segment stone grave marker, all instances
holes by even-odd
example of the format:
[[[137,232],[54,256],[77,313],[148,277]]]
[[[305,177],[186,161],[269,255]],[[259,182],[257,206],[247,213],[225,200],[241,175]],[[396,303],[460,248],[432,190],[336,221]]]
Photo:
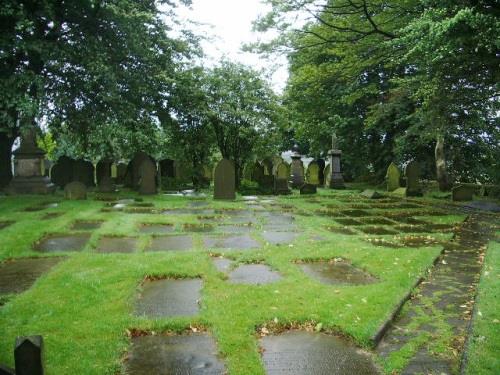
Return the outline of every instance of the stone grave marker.
[[[116,189],[111,175],[111,170],[112,162],[108,160],[101,160],[96,167],[96,178],[99,192],[104,193],[112,192]]]
[[[149,318],[184,316],[193,316],[199,314],[199,301],[201,298],[201,293],[202,283],[201,279],[161,279],[163,280],[146,281],[143,285],[142,291],[140,297],[137,302],[135,312],[136,316],[145,316]]]
[[[306,179],[307,183],[316,186],[320,185],[320,175],[319,177],[320,168],[317,162],[315,161],[311,161],[313,162],[310,162],[307,168]]]
[[[371,275],[353,266],[345,261],[319,261],[317,262],[313,262],[300,264],[300,268],[308,275],[316,279],[324,284],[340,284],[355,285],[375,283],[377,279]]]
[[[365,189],[360,195],[366,198],[371,199],[379,199],[383,198],[383,195],[374,190],[369,189]]]
[[[73,223],[71,230],[87,231],[92,230],[99,229],[103,223],[103,221],[96,220],[90,221],[92,220],[78,220]]]
[[[325,160],[323,159],[317,159],[315,162],[317,163],[319,170],[319,184],[320,186],[324,186],[325,182],[325,177],[324,172],[326,164]]]
[[[406,196],[422,196],[422,189],[420,183],[420,165],[416,161],[412,161],[408,163],[405,169],[406,183]]]
[[[38,251],[45,252],[51,252],[74,251],[81,251],[90,238],[90,233],[79,233],[77,234],[70,234],[50,235],[43,238],[34,245],[34,249]]]
[[[141,163],[138,171],[139,179],[139,193],[143,195],[149,195],[157,193],[156,179],[156,166],[154,162],[150,158],[146,158]]]
[[[104,236],[99,239],[96,250],[99,253],[131,253],[136,251],[137,245],[137,238],[133,237],[124,237]]]
[[[138,189],[139,187],[140,175],[139,170],[141,165],[145,160],[149,160],[153,162],[152,158],[144,152],[140,151],[142,152],[137,152],[127,165],[127,171],[125,177],[125,185],[133,189]]]
[[[74,181],[72,182],[67,184],[64,189],[64,194],[66,199],[71,200],[85,200],[87,197],[87,187],[82,182]]]
[[[289,174],[289,168],[287,164],[283,162],[281,163],[280,163],[276,166],[275,183],[274,189],[276,194],[290,194],[290,190],[288,184]]]
[[[295,144],[292,149],[292,153],[291,158],[292,158],[290,179],[291,177],[291,184],[292,188],[299,188],[303,185],[304,181],[304,168],[303,163],[301,159],[301,155],[299,151],[299,148],[297,144]]]
[[[92,187],[95,185],[94,180],[94,167],[91,162],[80,159],[81,160],[76,160],[73,164],[73,181],[77,181],[83,183],[87,187]]]
[[[51,177],[51,181],[60,188],[64,188],[67,184],[73,181],[73,170],[74,160],[66,156],[61,156],[57,161],[52,167],[50,173]]]
[[[260,245],[257,241],[252,238],[247,234],[242,235],[231,235],[218,237],[214,236],[205,236],[203,239],[205,248],[211,248],[234,249],[251,249],[260,247]]]
[[[115,179],[116,184],[121,185],[125,184],[125,180],[127,173],[127,164],[121,161],[117,163],[116,168],[116,181]]]
[[[317,192],[317,185],[306,183],[300,187],[300,194],[303,195],[307,195],[316,194]]]
[[[242,284],[253,284],[255,285],[266,284],[278,281],[281,279],[281,275],[276,272],[271,270],[269,266],[260,264],[245,264],[241,265],[232,271],[229,275],[229,280],[231,283]]]
[[[401,174],[398,167],[397,167],[395,163],[392,162],[389,166],[387,170],[386,177],[387,187],[387,191],[391,192],[399,188],[400,188],[400,178]]]
[[[325,187],[329,187],[330,182],[331,178],[331,170],[329,162],[325,167],[323,172],[324,178],[324,185]]]
[[[293,242],[298,235],[298,233],[296,232],[284,231],[276,231],[270,230],[272,231],[266,231],[262,232],[262,236],[267,243],[274,245],[280,245],[289,244]]]
[[[452,200],[455,201],[471,201],[476,190],[475,188],[470,186],[464,185],[459,185],[453,188],[452,189]]]
[[[16,375],[44,375],[44,344],[42,336],[37,335],[35,336],[17,337],[14,352]]]
[[[189,250],[193,248],[193,237],[190,235],[174,235],[170,236],[154,236],[151,241],[151,242],[146,251],[166,251]]]
[[[226,159],[222,159],[217,165],[215,169],[214,176],[214,199],[221,199],[234,200],[236,196],[235,193],[235,170],[234,166],[232,162]]]

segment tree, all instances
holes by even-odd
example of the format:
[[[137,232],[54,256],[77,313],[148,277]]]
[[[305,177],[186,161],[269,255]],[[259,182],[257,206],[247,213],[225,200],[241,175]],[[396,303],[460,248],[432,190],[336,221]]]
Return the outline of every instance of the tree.
[[[205,88],[208,100],[208,109],[207,118],[214,132],[218,148],[223,157],[233,161],[235,167],[236,185],[238,188],[245,162],[250,159],[255,148],[263,149],[265,144],[274,139],[273,134],[281,120],[278,99],[267,83],[260,78],[258,73],[243,65],[225,61],[219,66],[209,71]]]

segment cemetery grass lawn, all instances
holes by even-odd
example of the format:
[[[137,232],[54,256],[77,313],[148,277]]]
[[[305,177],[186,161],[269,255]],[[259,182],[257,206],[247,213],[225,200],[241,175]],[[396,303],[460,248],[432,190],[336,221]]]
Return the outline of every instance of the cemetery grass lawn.
[[[487,250],[483,270],[480,282],[478,297],[473,324],[472,336],[468,350],[468,361],[466,369],[466,374],[475,375],[491,375],[498,374],[500,367],[500,361],[499,357],[500,349],[500,295],[500,243],[491,241]],[[496,236],[500,235],[499,231]]]
[[[262,248],[242,251],[232,250],[209,250],[202,248],[202,233],[193,233],[195,248],[191,251],[167,252],[144,252],[152,237],[138,232],[139,223],[198,223],[197,215],[128,214],[121,212],[100,212],[105,203],[91,199],[84,201],[63,201],[56,207],[37,212],[26,212],[22,209],[48,200],[36,197],[4,198],[0,200],[0,220],[12,220],[17,222],[0,231],[0,260],[17,257],[66,255],[67,258],[38,280],[31,289],[18,295],[2,298],[3,305],[0,309],[0,363],[13,364],[12,348],[16,335],[43,334],[46,346],[46,365],[48,374],[115,374],[121,371],[130,341],[129,331],[135,329],[158,333],[187,331],[192,327],[209,330],[214,336],[229,373],[233,375],[258,375],[264,373],[260,359],[257,328],[263,326],[286,326],[302,324],[340,333],[364,348],[370,348],[370,339],[400,300],[425,273],[441,250],[440,246],[413,248],[389,248],[372,245],[361,232],[353,236],[332,233],[326,227],[332,224],[332,217],[315,215],[315,211],[328,205],[342,209],[351,208],[335,197],[347,198],[357,192],[345,191],[329,195],[320,190],[320,195],[311,197],[288,196],[276,198],[278,204],[267,208],[281,213],[288,210],[294,213],[300,233],[293,245],[268,245],[260,234],[261,220],[250,235],[262,244]],[[135,301],[145,276],[160,276],[176,278],[201,277],[203,284],[200,314],[194,318],[150,319],[133,316]],[[342,257],[378,278],[379,282],[359,286],[324,285],[309,277],[296,265],[296,261],[329,260]],[[92,233],[90,240],[81,252],[44,254],[33,250],[31,245],[48,233],[72,233],[71,225],[76,220],[103,220],[104,224]],[[223,255],[239,263],[263,262],[281,274],[282,279],[275,283],[259,286],[228,283],[226,275],[216,270],[209,255]],[[133,236],[139,238],[137,252],[130,254],[98,254],[94,250],[101,235]],[[156,208],[182,208],[191,201],[186,198],[158,196],[144,198],[144,202],[152,202]],[[208,198],[209,208],[247,208],[244,201],[222,202]],[[459,215],[427,217],[432,222],[460,223],[465,217]],[[62,216],[45,221],[40,218],[48,212],[63,212]],[[451,233],[441,233],[438,237],[449,240]],[[369,209],[381,217],[383,212]],[[181,232],[180,226],[176,226],[176,232]]]

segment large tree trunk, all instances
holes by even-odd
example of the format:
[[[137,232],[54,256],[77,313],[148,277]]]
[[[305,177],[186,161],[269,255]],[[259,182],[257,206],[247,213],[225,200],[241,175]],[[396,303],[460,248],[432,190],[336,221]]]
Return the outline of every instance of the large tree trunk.
[[[446,168],[446,161],[444,149],[444,135],[438,134],[436,138],[435,155],[436,171],[437,179],[440,191],[446,191],[450,189],[450,184]]]
[[[242,171],[241,164],[240,162],[236,162],[234,163],[235,171],[235,186],[236,190],[239,190],[240,186],[241,178],[241,173]]]
[[[11,160],[12,152],[12,147],[16,137],[12,136],[5,132],[0,132],[0,189],[8,185],[12,178]]]

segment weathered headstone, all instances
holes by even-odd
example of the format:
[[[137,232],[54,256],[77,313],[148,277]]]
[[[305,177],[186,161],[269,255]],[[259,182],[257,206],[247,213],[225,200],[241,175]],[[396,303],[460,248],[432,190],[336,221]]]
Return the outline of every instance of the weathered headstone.
[[[97,164],[96,169],[96,178],[98,187],[98,191],[103,193],[110,192],[114,192],[115,188],[111,174],[111,168],[112,162],[109,160],[102,160]]]
[[[161,177],[166,178],[175,178],[175,161],[171,159],[162,159],[164,160],[160,160],[159,164],[160,168]]]
[[[73,165],[73,181],[77,181],[83,183],[86,187],[91,187],[95,185],[94,180],[94,167],[91,162],[80,159],[75,161]]]
[[[314,161],[311,161],[308,166],[306,175],[306,179],[308,183],[316,186],[320,184],[319,173],[320,169],[318,163]]]
[[[328,187],[332,189],[344,189],[345,187],[343,177],[341,171],[341,150],[331,150],[329,154],[330,158],[330,170],[329,183]]]
[[[35,131],[31,128],[27,133],[23,134],[20,148],[13,152],[14,158],[14,175],[5,191],[10,194],[50,194],[54,192],[56,188],[44,174],[43,167],[43,159],[46,153],[36,145]]]
[[[422,191],[420,183],[420,165],[416,161],[412,161],[408,163],[405,169],[406,183],[406,196],[422,196]]]
[[[275,173],[276,171],[275,178],[275,184],[274,189],[276,194],[289,194],[290,190],[288,184],[289,173],[289,169],[288,165],[284,162],[281,162],[276,168]]]
[[[74,160],[66,156],[62,156],[56,162],[51,169],[51,181],[60,188],[64,188],[67,184],[73,180],[73,170]]]
[[[473,196],[476,190],[475,188],[470,186],[464,185],[459,185],[453,188],[452,189],[452,200],[455,201],[469,201],[473,199]]]
[[[307,183],[306,183],[302,185],[300,189],[300,194],[303,195],[312,194],[316,194],[317,192],[317,186],[313,184]]]
[[[230,161],[226,159],[222,159],[217,165],[215,169],[214,176],[214,199],[235,199],[235,171],[234,164]]]
[[[304,181],[304,169],[299,148],[297,144],[295,144],[292,149],[292,153],[291,158],[292,158],[291,169],[291,176],[290,174],[292,188],[299,188],[303,185]]]
[[[383,198],[383,195],[374,190],[368,189],[366,190],[364,190],[361,194],[363,197],[371,199],[378,199]]]
[[[87,190],[86,185],[82,183],[77,181],[73,181],[65,186],[64,191],[65,198],[71,200],[83,200],[87,198]]]
[[[387,170],[386,177],[387,187],[387,191],[391,192],[399,188],[400,186],[400,176],[401,174],[397,166],[392,161]]]
[[[139,167],[138,171],[139,179],[139,193],[144,195],[157,194],[156,177],[156,166],[154,162],[148,158],[143,160],[143,161]]]
[[[139,185],[140,176],[139,175],[139,169],[144,160],[148,160],[153,161],[151,157],[145,153],[141,151],[142,152],[137,152],[129,163],[127,167],[127,172],[125,178],[125,185],[133,189],[138,189]]]
[[[116,166],[116,184],[121,185],[125,184],[125,180],[127,173],[127,164],[123,162],[118,162]]]
[[[324,172],[326,164],[325,160],[323,159],[318,159],[315,161],[318,165],[319,169],[319,184],[320,186],[324,186],[325,182],[325,177]]]
[[[44,375],[44,345],[42,336],[29,336],[27,337],[18,337],[16,340],[14,353],[15,363],[16,375]]]

